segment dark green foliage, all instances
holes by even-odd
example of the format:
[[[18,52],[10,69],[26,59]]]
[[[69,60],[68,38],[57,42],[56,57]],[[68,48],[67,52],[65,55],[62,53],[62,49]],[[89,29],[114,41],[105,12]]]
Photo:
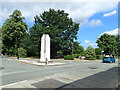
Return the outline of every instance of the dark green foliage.
[[[72,19],[67,16],[70,15],[63,10],[59,10],[49,9],[49,11],[45,11],[41,14],[38,16],[37,14],[35,17],[35,22],[34,26],[30,29],[30,36],[32,40],[32,44],[36,46],[34,47],[38,49],[37,53],[38,52],[39,54],[40,50],[40,46],[41,38],[43,34],[49,34],[49,35],[51,39],[51,58],[63,57],[65,55],[72,54],[72,49],[73,51],[72,44],[75,38],[76,40],[77,38],[77,32],[79,29],[79,24],[72,21]]]
[[[79,55],[83,53],[84,52],[84,48],[78,44],[81,44],[77,42],[73,42],[73,54],[79,54]]]
[[[101,48],[95,48],[95,54],[97,55],[101,55],[102,53],[102,52]]]
[[[27,56],[30,57],[37,57],[37,59],[39,55],[38,50],[39,52],[38,44],[33,43],[33,38],[30,38],[32,37],[28,34],[26,34],[23,38],[21,43],[20,46],[21,47],[25,49],[27,53]],[[35,38],[35,37],[34,36],[34,38]],[[36,39],[36,41],[37,41],[37,40]],[[39,45],[39,47],[40,47],[40,46]]]
[[[72,56],[75,58],[77,58],[81,55],[78,54],[74,54]]]
[[[96,59],[103,59],[103,55],[96,55]]]
[[[86,60],[96,60],[96,58],[86,58]]]
[[[31,29],[30,27],[30,30],[29,35],[30,33],[29,40],[30,38],[29,42],[32,44],[29,46],[29,56],[36,57],[40,57],[41,41],[41,38],[43,34],[43,29],[42,31],[41,25],[35,24],[34,25]]]
[[[68,60],[74,60],[74,56],[72,55],[67,55],[63,57],[65,58],[63,59]]]
[[[7,53],[9,56],[10,52],[11,49],[15,51],[14,52],[13,54],[15,54],[19,60],[18,48],[20,47],[20,45],[21,41],[26,32],[27,28],[27,24],[23,22],[24,18],[23,16],[22,18],[22,13],[18,10],[17,10],[13,11],[13,12],[5,22],[2,27],[2,31],[3,43],[3,48],[4,50],[2,51],[6,51],[3,53]]]
[[[77,39],[77,32],[79,29],[79,24],[74,22],[73,21],[72,19],[67,16],[70,15],[63,10],[59,10],[49,9],[49,11],[45,11],[41,14],[39,16],[37,15],[33,18],[35,18],[35,24],[30,28],[29,32],[26,32],[27,28],[27,24],[23,22],[24,17],[22,17],[22,13],[18,10],[13,11],[13,12],[2,26],[3,40],[3,53],[7,53],[8,55],[13,56],[13,55],[19,57],[20,54],[17,53],[19,53],[18,48],[23,48],[26,52],[28,57],[40,57],[41,38],[43,34],[49,34],[51,39],[51,58],[60,58],[65,56],[63,55],[77,54],[76,58],[78,55],[84,52],[84,50],[82,46],[79,46],[79,43],[73,40]]]
[[[85,51],[81,53],[80,52],[80,56],[85,56]]]
[[[102,51],[103,49],[104,53],[110,53],[114,55],[116,54],[117,50],[117,41],[116,36],[107,34],[106,33],[102,35],[101,34],[101,38],[100,36],[96,42],[98,43],[98,47],[102,48],[101,49]]]
[[[85,51],[85,56],[87,59],[92,58],[96,58],[95,49],[89,46],[89,48],[88,46],[86,50]]]
[[[72,51],[72,56],[73,54],[74,58],[78,58],[79,56],[83,55],[84,51],[84,48],[78,44],[81,44],[78,42],[73,42],[72,46],[73,44]]]
[[[27,52],[26,51],[24,48],[18,48],[18,51],[19,57],[26,57]]]
[[[116,37],[117,45],[116,56],[117,54],[119,58],[120,56],[120,35],[119,35],[117,36]]]

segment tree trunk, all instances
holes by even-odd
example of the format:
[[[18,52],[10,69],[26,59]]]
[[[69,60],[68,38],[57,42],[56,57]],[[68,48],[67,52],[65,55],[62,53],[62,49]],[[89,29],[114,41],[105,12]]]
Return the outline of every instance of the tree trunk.
[[[19,60],[19,55],[18,50],[18,46],[19,45],[15,44],[15,54],[18,60]]]

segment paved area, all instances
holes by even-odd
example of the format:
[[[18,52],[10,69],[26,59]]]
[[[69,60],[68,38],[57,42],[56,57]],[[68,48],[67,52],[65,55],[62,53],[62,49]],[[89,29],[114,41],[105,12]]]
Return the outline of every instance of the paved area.
[[[46,63],[42,62],[39,62],[39,60],[10,60],[12,61],[16,61],[25,63],[30,64],[41,66],[41,65],[44,66],[46,65]],[[65,65],[67,63],[63,63],[53,62],[48,62],[47,65],[49,66],[60,65]]]
[[[56,66],[37,66],[25,63],[22,63],[9,60],[11,59],[5,58],[1,58],[2,62],[2,67],[5,69],[2,69],[2,74],[0,74],[0,79],[2,79],[2,87],[5,88],[55,88],[59,89],[66,88],[114,88],[118,82],[118,63],[105,63],[89,61],[84,62],[74,61],[54,61],[57,63],[66,63],[66,65]]]

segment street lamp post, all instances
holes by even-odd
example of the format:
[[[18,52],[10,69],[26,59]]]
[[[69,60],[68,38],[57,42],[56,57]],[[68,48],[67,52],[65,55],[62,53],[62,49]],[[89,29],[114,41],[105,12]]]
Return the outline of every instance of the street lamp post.
[[[102,56],[104,51],[102,49],[101,54]]]

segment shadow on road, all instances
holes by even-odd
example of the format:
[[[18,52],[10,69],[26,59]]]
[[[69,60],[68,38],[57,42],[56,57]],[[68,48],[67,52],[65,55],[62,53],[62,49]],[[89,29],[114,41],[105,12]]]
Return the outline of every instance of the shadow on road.
[[[120,73],[118,72],[120,69],[120,68],[116,67],[110,69],[109,70],[98,73],[82,79],[77,80],[71,83],[66,84],[62,82],[58,81],[54,79],[47,79],[47,80],[31,84],[37,88],[35,89],[31,88],[21,89],[19,88],[15,89],[11,88],[13,89],[1,89],[4,90],[20,90],[18,89],[23,90],[47,90],[45,89],[50,90],[65,90],[63,89],[68,90],[68,89],[73,90],[118,90],[118,88],[115,89],[115,88],[117,84],[119,79],[118,78],[120,75]]]
[[[62,86],[57,89],[68,88],[115,88],[118,82],[118,67],[114,67],[116,68],[109,69],[109,70],[98,73],[85,78],[75,81],[71,83],[69,83],[69,85],[62,87],[64,86]]]
[[[109,69],[109,70],[98,73],[82,79],[80,79],[71,83],[67,84],[64,83],[53,79],[49,79],[45,81],[35,83],[32,85],[38,88],[46,88],[44,87],[49,88],[55,88],[55,90],[59,90],[67,88],[75,88],[73,89],[78,88],[85,89],[90,88],[88,89],[92,88],[90,89],[99,88],[100,88],[104,90],[106,89],[110,89],[113,90],[113,88],[115,88],[118,82],[118,67],[116,67]]]

